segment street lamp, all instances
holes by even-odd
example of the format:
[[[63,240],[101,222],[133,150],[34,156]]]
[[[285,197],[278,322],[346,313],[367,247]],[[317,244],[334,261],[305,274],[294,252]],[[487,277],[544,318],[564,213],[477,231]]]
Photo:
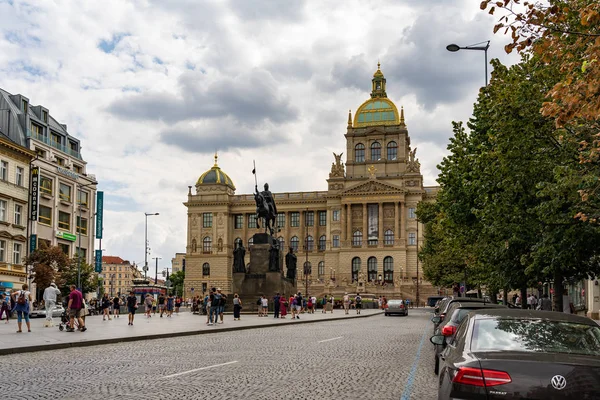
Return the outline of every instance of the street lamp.
[[[490,40],[486,41],[467,46],[462,47],[455,44],[450,44],[445,48],[451,52],[456,52],[460,50],[480,50],[485,52],[485,81],[486,87],[488,84],[488,66],[487,51],[490,46]],[[481,45],[485,43],[482,47]]]
[[[78,235],[78,273],[77,286],[79,290],[83,291],[83,288],[81,286],[81,268],[82,260],[81,262],[82,254],[81,241],[82,219],[82,206],[80,194],[81,193],[81,189],[87,187],[97,185],[97,182],[93,182],[91,183],[78,186],[77,195],[77,201],[79,212],[79,226],[76,227]],[[88,203],[90,200],[88,197]]]
[[[155,278],[155,279],[154,283],[157,284],[158,268],[158,260],[163,259],[159,257],[154,257],[156,258],[152,258],[156,260]]]
[[[147,260],[148,250],[147,229],[147,220],[148,216],[160,215],[158,214],[160,213],[145,213],[145,253],[144,274],[144,278],[147,279],[148,264]]]

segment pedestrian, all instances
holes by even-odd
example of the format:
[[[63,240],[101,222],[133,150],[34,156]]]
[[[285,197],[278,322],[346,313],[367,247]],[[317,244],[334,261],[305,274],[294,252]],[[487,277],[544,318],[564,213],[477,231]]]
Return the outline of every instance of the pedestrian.
[[[213,315],[214,317],[214,322],[216,325],[217,321],[217,318],[220,299],[220,296],[218,296],[216,288],[213,287],[211,290],[210,299],[210,306],[209,325],[213,325]]]
[[[295,310],[295,295],[293,294],[291,294],[288,300],[288,312],[292,314],[292,318],[294,318]]]
[[[312,308],[313,304],[312,301],[312,297],[308,296],[307,305],[307,312],[310,313],[312,312]]]
[[[266,317],[268,316],[268,300],[265,295],[262,295],[261,301],[262,311],[263,316]]]
[[[174,308],[175,302],[174,296],[171,294],[169,294],[167,298],[167,303],[166,307],[167,311],[167,316],[168,318],[172,317],[173,312]]]
[[[382,307],[383,309],[387,309],[388,307],[388,302],[386,297],[384,295],[382,298]],[[410,300],[407,300],[409,303],[410,305]]]
[[[515,305],[519,308],[521,307],[521,296],[519,295],[518,294],[515,301]]]
[[[359,293],[357,293],[355,298],[355,302],[356,314],[360,314],[361,313],[362,305],[362,299]]]
[[[57,285],[53,282],[44,290],[43,299],[45,303],[46,317],[46,322],[45,327],[50,327],[54,326],[52,316],[52,312],[56,305],[57,300],[57,296],[60,295],[60,290],[55,286]],[[1,312],[0,314],[0,320],[1,318]]]
[[[288,302],[288,300],[284,293],[280,298],[279,300],[280,310],[280,318],[281,318],[285,319],[287,314]]]
[[[67,332],[74,332],[74,321],[76,317],[79,325],[79,329],[82,333],[87,330],[84,321],[81,316],[81,310],[84,309],[83,295],[76,287],[75,285],[70,285],[70,291],[68,303],[67,307],[67,311],[69,316],[69,327],[67,328]]]
[[[153,299],[151,295],[151,294],[147,293],[144,300],[145,314],[146,318],[151,318],[152,304]]]
[[[381,311],[383,303],[382,298],[382,297],[381,295],[378,299],[378,307]]]
[[[325,295],[323,295],[323,299],[321,301],[322,309],[322,313],[325,313],[326,315],[327,305],[327,296]]]
[[[280,293],[278,293],[273,297],[274,311],[274,318],[279,318],[280,314],[280,297],[281,299]]]
[[[548,296],[548,294],[543,294],[542,297],[539,302],[538,309],[541,310],[548,311],[552,311],[552,303]]]
[[[233,308],[234,320],[240,320],[240,314],[242,307],[242,303],[237,293],[234,294],[233,303]]]
[[[13,293],[12,297],[14,298],[16,305],[15,309],[17,313],[18,333],[22,333],[22,321],[24,318],[29,332],[31,332],[30,325],[29,315],[30,311],[30,305],[32,301],[31,293],[28,290],[28,285],[23,283],[22,289]]]
[[[179,314],[179,310],[181,306],[182,302],[182,298],[180,296],[176,296],[175,301],[175,313],[178,314]]]
[[[343,297],[343,304],[345,312],[345,314],[349,314],[349,307],[350,299],[348,293],[346,292]]]
[[[10,302],[8,298],[9,297],[4,294],[0,294],[0,321],[5,312],[6,314],[6,322],[4,323],[8,324],[9,323],[10,315]]]
[[[133,324],[135,314],[138,307],[137,297],[135,295],[133,291],[130,291],[129,295],[126,299],[126,302],[128,310],[128,317],[129,321],[128,325],[132,326]]]
[[[297,295],[296,298],[296,319],[300,319],[299,316],[300,313],[303,307],[302,306],[303,302],[303,298],[300,291]]]
[[[330,300],[331,309],[331,313],[333,313],[334,305],[335,303],[335,299],[333,295],[331,295]]]
[[[157,303],[155,298],[152,298],[152,313],[155,314],[156,314],[157,308]]]
[[[210,323],[210,319],[211,299],[211,292],[204,297],[203,307],[206,313],[207,319],[206,324],[209,325]]]
[[[110,312],[111,301],[110,301],[107,293],[105,293],[102,298],[101,306],[103,315],[103,321],[105,321],[107,316],[109,321],[110,319],[111,321]]]
[[[311,297],[312,303],[312,307],[311,312],[313,315],[317,307],[317,298],[314,296]]]
[[[160,315],[160,318],[162,318],[165,311],[165,302],[166,300],[164,294],[161,292],[158,297],[157,302]]]
[[[120,314],[120,310],[121,302],[119,295],[117,295],[113,298],[112,303],[113,301],[113,318],[119,318]]]
[[[222,291],[221,288],[217,288],[217,294],[220,295],[218,307],[218,311],[219,319],[220,319],[219,323],[222,324],[224,323],[224,313],[227,297]],[[216,324],[216,319],[215,322]]]

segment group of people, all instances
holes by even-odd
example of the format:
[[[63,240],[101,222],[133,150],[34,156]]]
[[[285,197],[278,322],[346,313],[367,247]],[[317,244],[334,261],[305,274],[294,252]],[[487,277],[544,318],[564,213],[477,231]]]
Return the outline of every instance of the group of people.
[[[145,314],[147,318],[151,318],[152,314],[156,314],[158,309],[161,319],[165,314],[167,318],[168,317],[172,317],[173,313],[179,314],[180,308],[183,301],[181,297],[171,294],[165,295],[161,293],[156,298],[150,294],[146,294],[144,300]]]
[[[224,313],[227,297],[222,291],[221,288],[217,288],[213,287],[209,293],[204,297],[203,304],[204,309],[206,310],[207,320],[206,324],[210,326],[217,323],[224,324]],[[238,295],[234,293],[234,319],[238,320],[240,319],[241,301]]]
[[[552,302],[549,298],[547,294],[543,294],[541,298],[537,299],[539,298],[531,292],[527,297],[525,301],[526,301],[526,308],[529,309],[537,310],[552,311]],[[515,294],[513,297],[513,303],[518,307],[522,307],[523,301],[519,294]]]
[[[345,312],[345,314],[349,314],[350,305],[352,304],[356,311],[356,314],[360,314],[362,307],[362,298],[358,292],[355,297],[351,301],[350,297],[347,292],[343,295],[343,299],[342,299]]]

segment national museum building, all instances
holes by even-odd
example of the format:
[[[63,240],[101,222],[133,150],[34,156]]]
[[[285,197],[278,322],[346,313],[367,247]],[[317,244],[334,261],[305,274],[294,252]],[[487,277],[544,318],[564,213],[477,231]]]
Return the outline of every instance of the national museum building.
[[[435,200],[438,187],[424,187],[416,152],[411,146],[403,109],[399,111],[393,102],[387,98],[385,77],[378,67],[373,77],[371,96],[355,112],[354,118],[349,114],[346,135],[346,163],[342,162],[342,153],[334,155],[326,191],[273,193],[278,213],[276,234],[282,252],[287,253],[290,245],[297,254],[297,288],[316,296],[326,293],[360,292],[416,300],[418,284],[421,301],[437,290],[422,279],[422,268],[417,263],[417,248],[422,243],[422,226],[417,223],[415,211],[419,202]],[[264,231],[262,220],[258,221],[262,229],[257,228],[256,205],[253,193],[236,195],[234,183],[218,165],[215,154],[215,165],[198,178],[195,195],[190,188],[187,201],[188,219],[186,258],[185,297],[201,295],[212,287],[221,287],[226,294],[232,291],[233,251],[237,242],[242,241],[247,250],[246,259],[248,274],[253,272],[249,263],[253,234]]]

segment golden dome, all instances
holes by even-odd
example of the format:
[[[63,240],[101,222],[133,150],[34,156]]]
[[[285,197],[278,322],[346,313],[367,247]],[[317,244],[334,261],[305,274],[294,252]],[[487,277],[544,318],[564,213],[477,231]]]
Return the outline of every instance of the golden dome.
[[[386,87],[386,80],[380,69],[380,63],[378,62],[376,71],[373,76],[371,98],[362,104],[355,113],[353,127],[379,126],[384,125],[398,125],[404,123],[403,119],[394,103],[387,98]]]
[[[197,181],[196,186],[210,184],[222,184],[227,186],[234,190],[236,189],[232,181],[228,175],[223,171],[219,167],[217,163],[218,156],[215,152],[215,163],[212,168],[202,174]]]

